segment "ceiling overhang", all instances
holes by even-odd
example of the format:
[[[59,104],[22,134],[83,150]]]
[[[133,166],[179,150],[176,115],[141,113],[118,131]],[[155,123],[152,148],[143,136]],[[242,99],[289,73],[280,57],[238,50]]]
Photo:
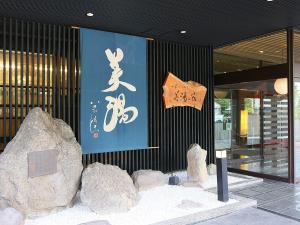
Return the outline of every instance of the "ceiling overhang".
[[[223,0],[195,0],[191,1],[177,0],[161,0],[157,1],[145,0],[51,0],[1,0],[0,16],[10,17],[39,22],[78,26],[142,36],[156,39],[160,39],[197,45],[211,45],[215,47],[271,32],[300,24],[300,0],[275,0],[271,2],[264,0],[237,0],[233,1]],[[92,12],[95,16],[89,17],[85,14]],[[181,34],[180,30],[185,30],[186,34]]]

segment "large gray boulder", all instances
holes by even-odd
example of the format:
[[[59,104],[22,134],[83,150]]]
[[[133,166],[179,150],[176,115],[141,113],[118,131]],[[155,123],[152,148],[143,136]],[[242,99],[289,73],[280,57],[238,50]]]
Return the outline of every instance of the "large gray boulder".
[[[159,186],[166,185],[168,184],[168,176],[164,174],[160,171],[148,170],[137,170],[139,171],[135,171],[132,175],[132,177],[134,184],[138,191],[142,191],[145,190]]]
[[[188,182],[197,183],[203,184],[204,183],[208,181],[208,174],[207,170],[206,161],[207,151],[203,149],[197,144],[192,144],[189,149],[187,153],[187,159],[188,165],[187,170]]]
[[[10,206],[30,217],[34,217],[48,214],[64,208],[70,205],[78,189],[80,182],[81,173],[83,168],[82,163],[82,155],[81,148],[77,141],[70,127],[64,122],[58,119],[54,119],[47,113],[38,108],[35,108],[30,111],[13,140],[7,145],[4,151],[0,156],[0,208]]]
[[[119,167],[111,165],[106,165],[99,163],[93,163],[88,166],[84,171],[82,175],[82,186],[80,194],[81,200],[84,204],[88,206],[90,209],[99,214],[105,214],[123,212],[128,211],[131,207],[135,206],[138,201],[138,195],[132,180],[126,171],[120,169]]]
[[[25,219],[23,215],[15,209],[13,208],[6,208],[1,210],[0,211],[0,225],[23,225],[25,223]]]

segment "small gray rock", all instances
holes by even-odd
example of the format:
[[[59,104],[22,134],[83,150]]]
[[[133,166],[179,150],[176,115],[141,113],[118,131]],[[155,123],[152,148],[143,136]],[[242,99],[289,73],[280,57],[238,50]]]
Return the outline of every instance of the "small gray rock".
[[[111,225],[108,221],[104,220],[100,220],[96,221],[93,221],[85,223],[79,224],[80,225]]]
[[[145,190],[159,186],[167,185],[168,183],[168,176],[164,174],[160,171],[150,170],[138,170],[140,171],[135,171],[132,175],[132,177],[134,184],[138,191],[142,191]]]
[[[23,225],[25,221],[23,215],[15,209],[13,208],[6,208],[2,210],[0,210],[0,225]]]
[[[127,211],[134,206],[135,206],[138,201],[138,194],[135,188],[132,180],[128,174],[125,170],[121,170],[119,167],[111,165],[106,165],[95,162],[97,163],[90,164],[84,171],[82,175],[82,186],[80,194],[81,201],[86,205],[92,210],[97,213],[101,214],[105,214],[123,212]]]
[[[209,164],[207,167],[208,174],[211,175],[216,175],[216,165],[214,164]]]
[[[169,185],[178,185],[180,182],[180,180],[178,176],[172,176],[170,177],[169,178]]]

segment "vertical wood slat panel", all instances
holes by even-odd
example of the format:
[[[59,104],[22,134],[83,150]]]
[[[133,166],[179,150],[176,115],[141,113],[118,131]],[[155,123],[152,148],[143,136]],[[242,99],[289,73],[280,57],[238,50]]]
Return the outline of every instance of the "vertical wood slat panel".
[[[34,71],[36,70],[37,81],[35,85],[34,86],[36,85],[36,106],[39,107],[40,107],[40,74],[40,23],[38,23],[37,26],[37,31],[35,41],[37,42],[36,57],[36,67],[35,64],[33,69]]]
[[[2,53],[1,57],[3,66],[3,70],[1,75],[3,81],[0,85],[1,91],[0,112],[0,154],[6,145],[14,136],[23,120],[32,107],[39,107],[47,111],[56,117],[60,118],[64,117],[70,124],[70,118],[74,118],[73,122],[79,117],[78,103],[74,101],[78,99],[74,95],[78,96],[79,78],[79,55],[78,44],[79,30],[72,30],[73,39],[71,36],[71,27],[64,27],[68,32],[68,38],[62,38],[62,32],[57,32],[61,26],[36,23],[14,19],[0,18],[1,25],[0,32],[0,42]],[[63,86],[61,83],[64,81],[58,79],[62,77],[62,72],[66,73],[68,83],[64,92],[68,98],[68,102],[60,107],[55,103],[66,97],[61,95]],[[67,63],[66,70],[57,67],[61,67],[60,59]],[[68,53],[64,56],[60,55],[63,51],[62,46],[68,47]],[[63,114],[61,110],[63,106],[68,112]],[[70,103],[72,98],[74,104]],[[71,60],[71,51],[73,55]],[[74,123],[70,126],[74,127]],[[74,81],[78,83],[71,83]]]
[[[35,73],[34,75],[35,69],[34,71],[35,63],[34,55],[35,49],[35,24],[34,21],[31,25],[32,32],[31,33],[31,64],[31,95],[31,108],[33,108],[35,107],[34,102],[34,93],[35,93],[34,89]]]
[[[44,23],[42,26],[42,45],[42,67],[41,65],[42,73],[42,108],[45,112],[46,108],[46,96],[45,98],[46,91],[44,90],[48,90],[46,88],[46,26]]]
[[[76,135],[79,142],[80,142],[80,128],[79,130],[80,124],[80,88],[80,65],[79,61],[80,55],[80,32],[77,32],[76,39],[77,45],[76,43],[77,49],[75,50],[76,52],[76,68],[75,66],[76,72],[76,112],[78,112],[77,115],[76,119],[77,123],[77,128],[75,131],[77,135]]]
[[[62,84],[62,89],[61,87],[62,93],[62,97],[61,101],[62,109],[62,118],[65,122],[66,120],[66,109],[65,104],[66,106],[65,97],[65,79],[66,75],[65,70],[65,59],[66,53],[65,55],[66,45],[66,38],[65,40],[66,33],[66,29],[67,28],[63,27],[63,33],[62,46],[63,44],[62,51],[62,58],[61,62],[62,64],[61,68],[62,72],[62,77],[59,82],[60,83]]]
[[[213,103],[212,94],[213,87],[212,64],[212,49],[161,41],[148,41],[147,51],[148,67],[149,146],[158,146],[160,149],[143,149],[132,151],[86,155],[82,158],[85,165],[96,161],[118,165],[130,173],[138,169],[155,169],[165,171],[181,170],[186,168],[186,151],[190,144],[198,143],[204,148],[208,150],[208,162],[214,162],[213,141],[213,112],[210,107]],[[52,113],[52,117],[62,118],[71,125],[79,141],[80,133],[80,65],[79,61],[80,51],[80,35],[78,30],[58,25],[48,25],[31,22],[17,21],[14,28],[11,20],[2,19],[3,68],[3,107],[4,119],[9,115],[9,121],[4,120],[3,129],[4,136],[2,140],[5,145],[12,135],[12,93],[13,85],[18,85],[16,78],[21,80],[20,109],[15,105],[14,111],[17,119],[18,111],[21,110],[21,119],[26,116],[30,108],[40,104],[44,110]],[[162,86],[168,71],[175,73],[184,81],[193,80],[200,82],[209,89],[201,112],[191,108],[183,107],[164,110],[162,98]],[[18,52],[20,46],[20,71],[15,71],[15,81],[12,85],[12,52]],[[17,67],[19,58],[15,55],[14,67]],[[18,90],[15,89],[15,102],[18,103]],[[8,63],[6,59],[7,45],[9,58]],[[5,102],[7,98],[6,93],[9,93],[9,102]],[[19,32],[21,44],[19,44],[17,32]],[[26,96],[23,103],[23,95]]]
[[[20,58],[20,65],[21,81],[20,96],[21,100],[20,109],[21,110],[20,115],[21,118],[20,121],[21,124],[24,119],[24,91],[25,93],[24,84],[24,78],[25,80],[24,73],[24,39],[24,23],[25,22],[21,21],[21,41]]]
[[[29,67],[30,63],[29,54],[30,49],[29,51],[30,33],[30,26],[28,21],[26,24],[26,114],[28,114],[30,105],[29,86],[29,74],[30,76]]]
[[[14,105],[15,103],[13,118],[14,116],[14,125],[13,134],[15,133],[18,127],[18,120],[19,116],[18,111],[18,85],[19,87],[18,80],[18,55],[16,51],[14,51],[14,89]],[[15,49],[18,49],[18,35],[19,37],[18,30],[18,22],[16,19],[14,23],[15,29],[14,28],[15,34],[14,39],[15,41],[14,43]],[[11,110],[12,112],[12,109]]]
[[[7,135],[6,128],[7,130],[6,121],[7,111],[6,106],[7,102],[6,104],[6,34],[7,36],[6,31],[7,22],[5,18],[3,20],[3,148],[7,143],[7,138],[6,140]]]
[[[73,129],[75,128],[71,122],[71,86],[71,50],[71,31],[69,27],[67,30],[67,37],[68,35],[67,44],[67,80],[67,123],[70,124]]]
[[[12,98],[12,62],[12,42],[13,30],[12,25],[13,27],[12,20],[13,19],[9,19],[9,65],[8,63],[9,71],[9,142],[12,138],[13,133],[12,128],[13,128],[12,119],[13,115],[12,104],[13,99]]]
[[[48,30],[47,37],[48,41],[47,52],[47,68],[44,69],[47,71],[47,112],[50,113],[51,113],[51,92],[52,90],[50,89],[51,81],[50,76],[51,78],[50,63],[50,57],[52,49],[51,48],[51,25],[48,25]]]
[[[53,25],[53,31],[51,37],[52,35],[52,52],[51,50],[52,56],[52,75],[51,73],[52,79],[52,116],[55,117],[56,117],[57,114],[56,111],[56,76],[57,71],[56,66],[56,31],[56,26]]]
[[[76,120],[75,111],[76,90],[75,87],[76,89],[76,66],[75,61],[76,53],[75,49],[76,43],[75,44],[76,33],[74,28],[72,31],[72,58],[71,69],[72,67],[71,73],[72,71],[71,78],[71,86],[72,84],[71,91],[72,89],[71,94],[72,103],[71,103],[73,107],[72,108],[72,112],[69,113],[71,113],[72,125],[73,130],[76,131],[77,128],[75,120]]]
[[[56,87],[57,87],[55,91],[56,93],[57,105],[57,116],[58,118],[62,118],[61,111],[61,78],[63,74],[61,72],[61,51],[62,53],[61,44],[61,27],[62,26],[58,25],[57,34],[58,32],[57,41],[57,45],[56,66]]]

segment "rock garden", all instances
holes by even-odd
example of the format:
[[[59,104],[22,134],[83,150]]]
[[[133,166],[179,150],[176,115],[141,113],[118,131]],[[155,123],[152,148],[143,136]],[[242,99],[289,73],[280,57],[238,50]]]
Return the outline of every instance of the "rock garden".
[[[206,151],[197,144],[191,145],[187,152],[188,167],[186,171],[176,172],[172,174],[165,174],[160,171],[146,170],[135,171],[131,176],[125,171],[116,166],[97,163],[90,164],[84,169],[82,163],[82,156],[81,147],[78,143],[70,127],[61,120],[53,118],[38,107],[29,112],[15,137],[6,147],[4,151],[0,156],[0,225],[75,225],[84,224],[88,225],[113,224],[132,225],[153,224],[172,220],[190,215],[226,207],[228,205],[235,205],[239,200],[231,199],[226,203],[218,201],[215,193],[207,190],[216,187],[216,168],[214,164],[206,165]],[[229,183],[241,182],[244,178],[229,177]]]

